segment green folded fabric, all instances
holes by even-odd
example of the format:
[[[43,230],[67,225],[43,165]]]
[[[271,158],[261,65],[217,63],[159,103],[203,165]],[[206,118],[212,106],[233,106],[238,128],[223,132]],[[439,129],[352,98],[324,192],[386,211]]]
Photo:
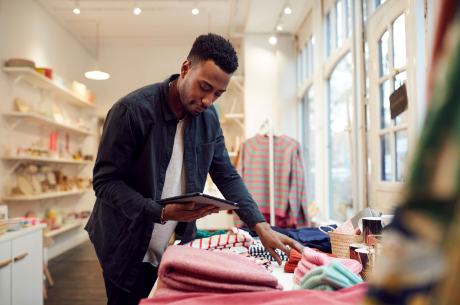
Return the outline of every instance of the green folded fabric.
[[[300,281],[300,286],[302,289],[321,290],[333,291],[344,288],[350,287],[363,282],[359,277],[349,270],[339,262],[334,260],[326,266],[321,266],[314,269],[308,272]]]
[[[211,233],[212,232],[201,230],[197,230],[196,236],[195,239],[199,239],[206,238],[217,235],[221,235],[225,234],[225,231],[221,230],[216,231]]]

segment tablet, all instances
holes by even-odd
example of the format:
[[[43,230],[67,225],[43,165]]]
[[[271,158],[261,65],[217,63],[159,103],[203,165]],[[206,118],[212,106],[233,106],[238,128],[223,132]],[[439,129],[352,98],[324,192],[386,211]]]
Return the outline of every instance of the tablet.
[[[171,197],[162,199],[156,202],[162,205],[164,205],[171,203],[182,203],[193,202],[196,204],[192,210],[198,209],[204,206],[209,205],[213,205],[220,208],[220,210],[230,210],[239,209],[238,204],[230,201],[215,197],[203,193],[195,192],[197,193],[192,193],[179,196]]]

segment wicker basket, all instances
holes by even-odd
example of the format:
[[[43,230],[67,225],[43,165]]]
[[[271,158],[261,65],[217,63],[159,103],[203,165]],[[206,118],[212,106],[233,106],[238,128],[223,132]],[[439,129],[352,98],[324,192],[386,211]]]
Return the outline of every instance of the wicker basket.
[[[363,235],[355,235],[336,233],[332,231],[335,229],[329,226],[320,226],[319,229],[322,232],[329,235],[331,243],[332,249],[332,254],[337,256],[339,258],[345,258],[349,259],[350,257],[349,245],[356,243],[363,243]],[[327,227],[333,230],[328,232],[323,231],[320,227]]]
[[[364,282],[370,282],[372,280],[373,276],[373,275],[370,271],[366,271],[364,270],[360,272],[360,274]]]
[[[0,235],[4,234],[5,232],[6,234],[8,222],[7,220],[0,220]]]

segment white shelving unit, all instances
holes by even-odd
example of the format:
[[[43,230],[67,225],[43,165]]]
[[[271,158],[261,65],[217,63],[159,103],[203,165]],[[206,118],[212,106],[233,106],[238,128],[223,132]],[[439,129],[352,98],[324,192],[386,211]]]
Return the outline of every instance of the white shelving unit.
[[[14,120],[8,128],[8,131],[10,131],[19,124],[23,122],[33,125],[39,125],[37,126],[44,125],[49,126],[68,133],[81,136],[96,136],[96,133],[89,132],[85,130],[75,127],[59,123],[51,119],[33,113],[13,112],[8,112],[1,114],[5,117],[11,120]]]
[[[86,190],[68,191],[54,192],[50,192],[34,195],[16,195],[6,196],[2,198],[1,199],[6,202],[11,202],[28,201],[39,200],[55,198],[74,195],[79,195],[93,190],[91,189],[84,189]]]
[[[3,71],[10,75],[16,77],[15,84],[21,81],[24,81],[30,85],[35,86],[39,89],[54,93],[58,97],[60,97],[73,104],[79,107],[95,108],[96,106],[87,99],[76,94],[67,88],[64,88],[56,84],[50,79],[30,68],[22,67],[4,67]]]
[[[14,161],[26,161],[33,162],[52,163],[67,164],[84,165],[88,165],[93,164],[93,161],[78,160],[68,159],[59,159],[47,157],[29,156],[7,156],[9,157],[4,157],[0,158],[3,160]]]
[[[86,219],[79,219],[75,220],[75,222],[61,226],[59,229],[53,230],[50,231],[44,234],[45,236],[49,237],[53,237],[68,231],[79,227],[86,223],[89,218],[84,218]]]

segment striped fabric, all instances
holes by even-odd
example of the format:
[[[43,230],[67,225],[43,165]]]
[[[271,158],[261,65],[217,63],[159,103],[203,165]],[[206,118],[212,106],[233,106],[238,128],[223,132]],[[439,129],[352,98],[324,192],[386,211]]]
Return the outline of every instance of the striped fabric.
[[[254,244],[254,239],[246,232],[235,227],[233,227],[229,233],[221,235],[210,236],[209,238],[196,239],[183,245],[184,246],[213,251],[220,250],[229,249],[235,247],[248,247]]]
[[[281,227],[287,226],[297,228],[305,227],[309,226],[306,186],[304,176],[302,152],[300,144],[295,140],[284,135],[279,137],[274,138],[274,172],[275,202],[275,212],[276,226]],[[270,215],[269,182],[269,139],[258,134],[254,137],[247,140],[241,145],[237,169],[242,178],[264,217],[269,221]],[[235,213],[234,215],[234,222],[237,227],[243,226],[243,223]]]
[[[271,254],[260,244],[256,244],[249,247],[249,254],[254,257],[260,257],[265,258],[271,261],[275,261],[275,260]],[[286,255],[285,253],[278,249],[275,249],[276,253],[280,256],[281,260],[287,262],[289,259]]]

